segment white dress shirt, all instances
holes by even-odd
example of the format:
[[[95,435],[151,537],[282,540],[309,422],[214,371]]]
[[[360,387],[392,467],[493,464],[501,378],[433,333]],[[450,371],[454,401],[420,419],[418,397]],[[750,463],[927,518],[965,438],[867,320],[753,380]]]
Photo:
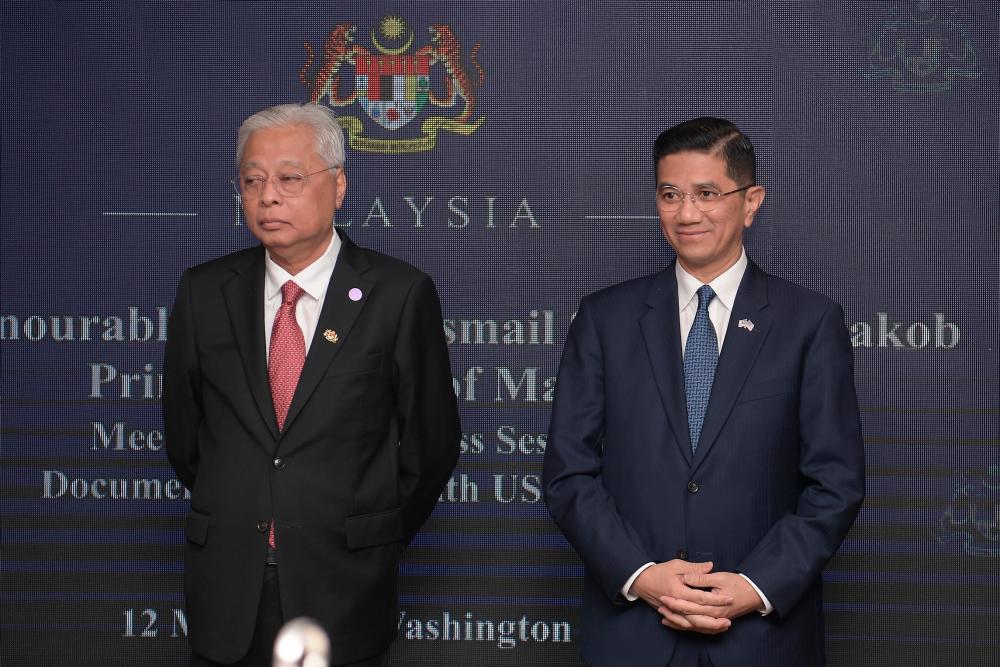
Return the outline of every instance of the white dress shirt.
[[[748,260],[744,249],[736,263],[709,283],[716,295],[709,304],[708,313],[716,333],[719,351],[721,352],[738,289],[746,269]],[[676,262],[675,271],[678,289],[679,318],[682,356],[686,349],[686,343],[698,309],[698,300],[697,291],[704,283],[687,272]]]
[[[716,295],[709,304],[708,311],[710,320],[715,330],[720,354],[721,352],[738,290],[748,264],[746,253],[744,248],[740,257],[735,264],[709,283]],[[704,283],[684,270],[679,261],[674,265],[677,284],[680,330],[682,355],[686,349],[686,341],[694,322],[698,306],[697,291]],[[626,581],[621,591],[623,596],[631,602],[638,599],[630,590],[634,582],[643,571],[655,563],[650,562],[643,565]],[[749,578],[740,574],[753,587],[763,602],[762,616],[769,614],[773,608],[766,596]]]
[[[281,286],[290,279],[305,291],[298,300],[296,310],[296,320],[305,338],[305,349],[307,355],[316,330],[329,284],[339,253],[342,243],[334,229],[333,238],[322,255],[304,269],[293,276],[272,260],[268,251],[265,260],[264,310],[264,327],[266,351],[269,356],[271,334],[275,317],[282,302]]]

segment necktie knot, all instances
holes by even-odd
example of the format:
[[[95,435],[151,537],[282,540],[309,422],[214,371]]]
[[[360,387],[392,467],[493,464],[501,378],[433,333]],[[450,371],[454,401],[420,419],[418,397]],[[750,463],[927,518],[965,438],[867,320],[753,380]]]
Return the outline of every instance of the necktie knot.
[[[711,286],[706,284],[700,287],[697,292],[699,300],[698,309],[699,312],[707,312],[708,307],[715,296],[715,293]]]
[[[282,300],[282,305],[296,304],[299,298],[304,294],[304,290],[292,280],[288,280],[281,286]]]

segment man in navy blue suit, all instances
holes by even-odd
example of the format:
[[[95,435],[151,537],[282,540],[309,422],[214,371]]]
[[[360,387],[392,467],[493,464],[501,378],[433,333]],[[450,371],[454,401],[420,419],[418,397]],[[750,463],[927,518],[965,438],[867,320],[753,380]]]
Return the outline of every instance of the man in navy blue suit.
[[[657,207],[663,233],[678,257],[661,273],[618,284],[584,298],[568,335],[560,367],[544,468],[546,504],[585,565],[581,641],[583,657],[592,666],[696,667],[811,666],[825,664],[821,573],[852,525],[864,495],[863,443],[853,377],[853,355],[841,307],[826,297],[763,272],[748,259],[741,239],[764,199],[765,189],[757,183],[752,142],[728,120],[701,117],[665,130],[654,144]]]

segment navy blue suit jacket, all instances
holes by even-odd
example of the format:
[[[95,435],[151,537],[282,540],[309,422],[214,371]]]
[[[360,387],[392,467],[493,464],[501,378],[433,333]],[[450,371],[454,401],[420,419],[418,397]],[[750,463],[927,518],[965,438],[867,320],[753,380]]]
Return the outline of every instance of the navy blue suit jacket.
[[[674,265],[658,274],[613,286],[585,298],[571,327],[562,357],[544,467],[546,501],[551,513],[585,564],[581,641],[584,658],[592,665],[667,665],[679,641],[692,642],[718,666],[822,665],[824,661],[821,572],[852,525],[864,495],[863,443],[853,377],[853,355],[841,307],[828,298],[769,275],[750,263],[740,284],[718,365],[698,451],[692,455],[688,430]],[[728,631],[715,637],[677,632],[660,624],[660,616],[643,601],[628,603],[619,589],[641,565],[675,559],[713,561],[715,570],[744,573],[766,594],[775,610],[765,618],[755,612],[737,619]]]

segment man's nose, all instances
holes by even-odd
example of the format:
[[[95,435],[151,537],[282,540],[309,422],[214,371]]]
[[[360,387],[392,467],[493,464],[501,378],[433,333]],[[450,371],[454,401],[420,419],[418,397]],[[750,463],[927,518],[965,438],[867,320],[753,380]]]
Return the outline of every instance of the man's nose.
[[[281,194],[278,189],[274,178],[269,177],[262,182],[259,196],[259,200],[262,205],[273,205],[281,202]]]
[[[682,199],[681,206],[677,213],[678,220],[685,222],[697,222],[701,220],[703,216],[702,211],[695,205],[693,196],[685,194]]]

